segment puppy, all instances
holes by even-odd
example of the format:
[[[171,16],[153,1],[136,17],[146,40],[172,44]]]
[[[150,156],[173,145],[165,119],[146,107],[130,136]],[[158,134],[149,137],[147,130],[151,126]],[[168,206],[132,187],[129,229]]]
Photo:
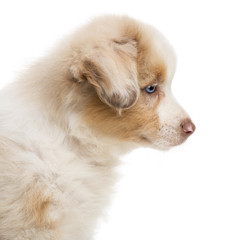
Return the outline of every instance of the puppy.
[[[0,240],[87,240],[91,238],[97,219],[103,213],[103,208],[109,201],[109,195],[116,178],[115,169],[119,161],[119,156],[139,146],[146,146],[158,149],[167,149],[182,143],[194,132],[195,127],[189,117],[176,101],[171,93],[171,83],[176,67],[176,58],[172,48],[162,34],[150,26],[127,17],[105,16],[94,20],[61,42],[50,54],[34,64],[16,81],[1,91],[0,100]]]

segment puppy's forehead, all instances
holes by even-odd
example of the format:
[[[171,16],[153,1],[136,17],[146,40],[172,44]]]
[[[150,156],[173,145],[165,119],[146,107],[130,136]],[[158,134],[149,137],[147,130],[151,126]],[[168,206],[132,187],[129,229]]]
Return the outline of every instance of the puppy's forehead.
[[[166,81],[167,73],[167,67],[164,61],[161,59],[153,52],[151,57],[147,57],[147,59],[143,60],[140,61],[138,69],[139,83],[140,87],[142,88],[147,86],[148,85],[152,85],[161,83],[161,84],[165,82]]]
[[[176,65],[177,61],[175,52],[173,48],[166,38],[158,31],[156,30],[154,30],[154,46],[156,53],[162,61],[164,64],[166,68],[166,80],[171,82],[174,75],[176,69]]]
[[[174,51],[172,47],[164,36],[154,28],[150,28],[148,40],[143,42],[146,44],[142,55],[140,50],[140,55],[138,61],[138,65],[139,83],[141,87],[145,86],[152,83],[163,83],[170,84],[174,75],[176,67],[176,56]]]

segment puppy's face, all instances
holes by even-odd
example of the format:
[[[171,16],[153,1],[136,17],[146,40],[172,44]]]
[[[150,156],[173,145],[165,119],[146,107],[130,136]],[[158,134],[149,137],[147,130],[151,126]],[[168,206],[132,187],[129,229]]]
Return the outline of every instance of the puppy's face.
[[[175,71],[176,59],[171,47],[162,35],[150,27],[142,24],[141,26],[133,20],[128,18],[119,20],[118,22],[114,21],[112,26],[118,33],[112,37],[108,36],[106,40],[97,41],[96,46],[89,50],[89,54],[85,54],[80,51],[79,68],[77,63],[71,67],[71,71],[85,93],[86,97],[84,101],[83,119],[90,127],[106,136],[123,141],[134,142],[150,146],[161,149],[166,149],[184,142],[194,131],[195,127],[189,117],[174,98],[171,92],[171,82]],[[91,47],[92,43],[87,46]]]

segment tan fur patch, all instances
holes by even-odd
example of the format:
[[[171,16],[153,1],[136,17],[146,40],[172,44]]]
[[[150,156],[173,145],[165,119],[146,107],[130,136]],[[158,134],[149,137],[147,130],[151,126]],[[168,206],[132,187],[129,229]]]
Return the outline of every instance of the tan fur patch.
[[[48,212],[52,199],[52,194],[50,194],[46,191],[46,187],[39,183],[36,180],[30,184],[27,189],[25,195],[25,208],[27,216],[30,222],[31,222],[38,227],[44,227],[51,228],[55,227],[55,224],[49,216]]]
[[[117,138],[124,141],[130,141],[139,142],[143,140],[144,132],[148,135],[156,134],[159,128],[159,120],[155,110],[156,109],[157,99],[153,101],[146,94],[142,94],[139,99],[135,106],[130,109],[123,111],[121,115],[118,115],[113,109],[102,103],[95,97],[92,99],[90,99],[86,108],[83,115],[84,121],[97,131],[106,135],[112,138]]]

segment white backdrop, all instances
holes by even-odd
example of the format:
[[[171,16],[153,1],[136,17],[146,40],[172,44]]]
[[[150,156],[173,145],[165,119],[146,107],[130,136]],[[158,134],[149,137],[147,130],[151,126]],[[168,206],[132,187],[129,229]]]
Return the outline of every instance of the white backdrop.
[[[178,66],[173,85],[174,94],[179,101],[190,114],[197,127],[195,134],[182,146],[167,152],[161,152],[149,149],[140,149],[131,153],[123,159],[123,164],[120,170],[122,177],[117,186],[115,195],[107,217],[107,222],[102,223],[97,231],[96,240],[145,240],[199,240],[217,239],[235,240],[235,106],[235,8],[232,1],[188,0],[143,0],[139,1],[125,0],[110,1],[48,0],[35,1],[31,0],[0,1],[0,63],[1,69],[0,88],[16,78],[19,72],[26,68],[28,63],[46,53],[55,42],[92,17],[103,13],[120,14],[125,14],[154,25],[166,35],[176,50],[178,57]]]

